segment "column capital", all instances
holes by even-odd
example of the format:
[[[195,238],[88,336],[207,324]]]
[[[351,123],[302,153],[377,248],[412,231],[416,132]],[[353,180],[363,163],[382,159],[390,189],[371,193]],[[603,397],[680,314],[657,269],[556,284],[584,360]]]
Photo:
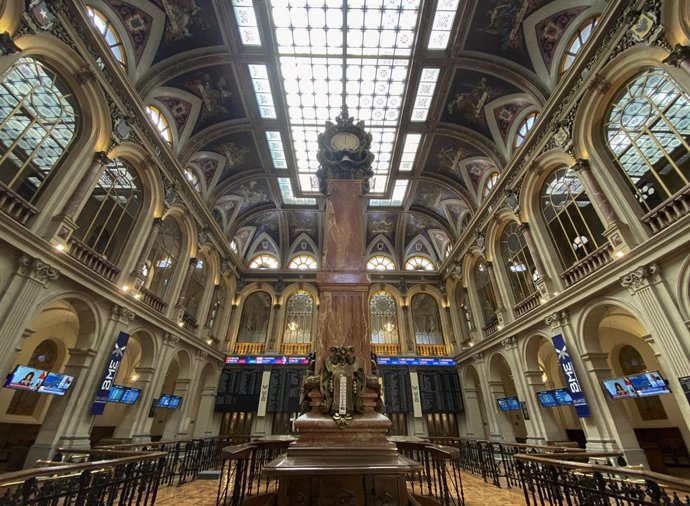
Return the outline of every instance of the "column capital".
[[[4,56],[21,52],[21,50],[14,42],[9,32],[0,33],[0,56]]]
[[[582,172],[591,170],[591,167],[588,159],[578,158],[576,161],[570,168],[576,172],[580,173]]]
[[[126,327],[129,323],[129,322],[133,321],[136,316],[134,312],[133,312],[127,308],[118,305],[114,305],[111,309],[111,320],[122,324]]]
[[[554,330],[558,328],[568,324],[569,320],[568,314],[566,310],[562,310],[560,311],[556,311],[548,315],[544,318],[544,323],[549,326]]]
[[[197,349],[195,353],[195,358],[200,361],[203,361],[207,359],[208,357],[208,353],[202,350],[198,349]]]
[[[60,272],[48,264],[39,259],[33,258],[27,255],[21,255],[18,261],[18,267],[17,272],[21,275],[29,278],[45,287],[52,281],[56,280],[59,276]]]
[[[660,268],[655,262],[647,265],[637,267],[636,269],[620,278],[621,287],[628,288],[631,294],[635,294],[640,290],[656,283],[660,281]]]
[[[152,226],[157,227],[158,227],[162,226],[163,222],[164,221],[162,217],[154,217],[152,221]]]
[[[107,155],[107,153],[103,151],[99,151],[94,154],[94,155],[93,159],[95,163],[102,165],[106,165],[112,161]]]
[[[517,340],[515,336],[511,336],[506,338],[501,341],[502,346],[507,350],[512,350],[516,348],[517,348]]]
[[[484,360],[484,354],[481,352],[479,352],[472,355],[473,361],[477,364],[482,363]]]
[[[525,233],[530,231],[530,227],[528,223],[520,223],[518,227],[518,231],[521,233]]]
[[[180,339],[180,337],[172,333],[166,332],[165,332],[163,336],[163,343],[169,346],[175,346],[179,343]]]
[[[662,60],[662,63],[670,65],[678,68],[684,63],[690,59],[690,46],[680,44],[676,44],[673,49],[670,53],[666,58]]]
[[[195,267],[198,265],[199,261],[200,260],[196,257],[191,257],[189,261],[190,268],[191,267]]]

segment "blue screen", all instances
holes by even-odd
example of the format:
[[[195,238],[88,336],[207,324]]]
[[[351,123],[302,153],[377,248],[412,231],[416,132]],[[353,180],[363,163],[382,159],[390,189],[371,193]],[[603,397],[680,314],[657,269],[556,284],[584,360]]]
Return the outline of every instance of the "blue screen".
[[[658,371],[653,371],[629,376],[628,378],[639,397],[659,395],[670,393],[665,381]]]
[[[161,396],[158,402],[158,407],[163,408],[168,408],[170,404],[172,395],[165,395]]]
[[[538,399],[540,403],[543,407],[554,407],[558,405],[553,391],[542,391],[537,393]]]
[[[571,393],[568,389],[562,388],[564,389],[557,389],[552,391],[552,392],[557,404],[560,406],[565,405],[572,405],[574,402]]]
[[[125,391],[125,387],[117,385],[112,385],[109,391],[108,402],[120,402]]]
[[[515,397],[508,397],[504,398],[496,399],[500,410],[503,411],[521,410],[520,401]]]
[[[175,409],[180,405],[182,398],[178,396],[170,396],[170,401],[168,407],[171,409]]]
[[[64,395],[74,379],[73,377],[53,372],[48,372],[45,378],[38,389],[38,393],[46,393],[56,395]]]
[[[141,392],[141,390],[137,388],[125,388],[120,402],[124,404],[134,404],[136,403]]]

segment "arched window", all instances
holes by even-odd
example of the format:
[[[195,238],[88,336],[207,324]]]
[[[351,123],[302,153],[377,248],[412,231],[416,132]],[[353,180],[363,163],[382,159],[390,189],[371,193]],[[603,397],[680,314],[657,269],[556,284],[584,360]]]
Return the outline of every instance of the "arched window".
[[[272,255],[268,254],[260,254],[255,257],[249,262],[248,267],[251,269],[277,269],[279,266],[278,260]]]
[[[405,270],[411,270],[432,271],[435,269],[433,264],[428,258],[420,256],[413,256],[408,259],[405,264]]]
[[[482,194],[482,198],[488,196],[494,188],[498,180],[499,176],[498,172],[493,172],[488,178],[485,183]]]
[[[372,295],[369,302],[371,337],[371,344],[388,344],[399,345],[399,338],[397,320],[397,312],[395,300],[387,291],[378,291]]]
[[[199,318],[200,304],[203,298],[208,277],[208,267],[204,257],[200,255],[197,259],[196,265],[192,272],[186,298],[186,312],[195,319]]]
[[[367,262],[366,270],[395,270],[395,265],[392,259],[386,256],[382,255],[378,255],[370,258]]]
[[[201,184],[200,179],[196,171],[190,168],[185,168],[184,171],[185,178],[189,181],[190,185],[194,188],[197,193],[201,192]]]
[[[667,73],[659,69],[651,69],[629,82],[613,103],[607,119],[606,130],[608,144],[636,197],[646,212],[653,210],[667,199],[688,187],[690,176],[690,98]]]
[[[58,348],[54,341],[50,340],[44,340],[35,348],[31,356],[27,365],[30,367],[42,370],[55,370],[55,367],[58,355]],[[23,391],[16,391],[13,395],[6,413],[10,415],[32,416],[41,397],[37,392]]]
[[[237,242],[234,238],[232,241],[231,239],[230,246],[231,250],[236,254],[238,254],[239,250]]]
[[[295,256],[291,261],[288,266],[289,269],[304,270],[314,270],[318,268],[318,264],[314,256],[306,254]]]
[[[116,159],[107,164],[89,198],[76,221],[78,227],[74,235],[84,244],[115,263],[127,244],[142,206],[143,194],[139,177],[123,161]]]
[[[535,112],[530,112],[524,119],[520,125],[517,131],[514,139],[514,143],[513,147],[516,148],[522,144],[533,127],[536,121],[538,114]]]
[[[557,170],[547,178],[541,192],[541,202],[542,212],[554,245],[564,266],[569,267],[607,242],[603,235],[604,228],[576,173],[571,168],[562,168]]]
[[[506,226],[502,234],[500,241],[500,249],[502,258],[514,297],[518,303],[524,300],[535,292],[536,288],[534,282],[536,274],[534,263],[526,243],[523,232],[521,233],[519,224],[514,222]]]
[[[169,124],[167,120],[160,110],[155,106],[151,105],[147,105],[146,110],[154,126],[161,136],[168,144],[172,144],[172,131]]]
[[[272,303],[270,295],[262,291],[258,291],[252,293],[247,297],[243,306],[243,310],[240,324],[240,328],[237,341],[245,343],[264,343],[266,339],[268,330],[268,324],[270,319]]]
[[[75,137],[78,127],[75,101],[66,85],[59,80],[56,74],[34,58],[26,57],[18,60],[3,77],[0,86],[0,182],[31,203],[35,202],[62,157],[67,151]]]
[[[176,220],[171,217],[169,217],[164,220],[153,247],[146,263],[146,270],[145,274],[147,277],[146,288],[158,297],[164,299],[170,286],[181,250],[182,240],[182,232]]]
[[[283,343],[288,344],[300,344],[311,343],[311,333],[313,309],[313,299],[308,292],[301,290],[290,296],[287,302],[287,307],[284,332],[283,337]]]
[[[123,67],[126,66],[126,57],[122,41],[120,37],[117,33],[113,25],[100,10],[87,5],[86,10],[87,14],[98,31],[105,41],[115,58]]]
[[[428,294],[421,293],[416,295],[412,298],[411,305],[411,310],[415,333],[415,338],[416,344],[428,344],[435,345],[444,344],[441,332],[439,312],[438,304],[434,298]]]
[[[621,371],[624,375],[632,375],[647,372],[647,367],[640,353],[633,346],[626,345],[621,348],[619,354],[619,360]],[[667,414],[659,397],[640,397],[634,399],[642,420],[660,420],[668,418]]]
[[[587,20],[580,26],[575,34],[573,34],[561,59],[559,74],[562,75],[572,66],[578,53],[591,37],[598,22],[598,18],[594,17]]]
[[[475,263],[474,270],[474,278],[476,290],[485,326],[494,323],[496,319],[496,315],[497,305],[487,265],[484,259],[480,259]]]

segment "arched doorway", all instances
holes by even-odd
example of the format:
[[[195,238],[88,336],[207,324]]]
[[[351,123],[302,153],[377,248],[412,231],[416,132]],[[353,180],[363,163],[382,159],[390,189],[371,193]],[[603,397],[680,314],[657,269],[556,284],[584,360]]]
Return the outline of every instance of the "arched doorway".
[[[479,375],[474,366],[467,366],[465,370],[465,378],[463,386],[465,401],[465,431],[467,436],[471,438],[482,439],[488,439],[490,435],[490,428],[486,411],[485,399],[482,390]]]
[[[505,410],[499,409],[498,399],[515,398],[519,398],[512,371],[504,356],[499,353],[495,353],[491,358],[489,364],[489,386],[493,407],[497,416],[497,424],[504,439],[509,442],[516,441],[522,443],[526,442],[527,432],[522,412],[518,403],[517,409]],[[524,402],[524,398],[519,400]]]

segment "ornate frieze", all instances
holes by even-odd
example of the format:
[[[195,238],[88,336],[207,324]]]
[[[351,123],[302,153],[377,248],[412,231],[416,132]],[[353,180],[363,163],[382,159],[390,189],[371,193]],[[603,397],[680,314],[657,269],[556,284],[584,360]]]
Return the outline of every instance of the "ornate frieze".
[[[18,262],[18,272],[22,275],[30,278],[44,287],[48,285],[49,282],[56,280],[59,276],[60,272],[53,267],[39,259],[32,258],[26,255],[21,255]]]
[[[631,294],[634,294],[640,290],[654,284],[660,280],[660,267],[656,264],[652,263],[645,266],[640,266],[631,272],[621,277],[620,282],[624,288],[628,288]]]

